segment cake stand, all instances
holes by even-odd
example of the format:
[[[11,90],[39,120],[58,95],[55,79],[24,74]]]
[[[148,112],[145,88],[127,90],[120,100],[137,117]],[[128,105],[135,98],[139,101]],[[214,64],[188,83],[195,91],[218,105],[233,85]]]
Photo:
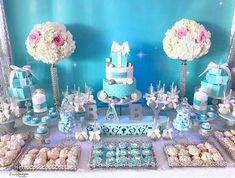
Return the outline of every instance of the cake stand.
[[[102,91],[102,90],[98,92],[97,95],[98,98],[101,102],[106,103],[109,105],[108,108],[105,118],[108,121],[118,121],[119,119],[115,108],[115,104],[116,106],[127,105],[128,105],[138,101],[141,97],[142,95],[140,91],[138,90],[134,91],[136,92],[133,92],[137,94],[137,98],[133,100],[132,99],[127,101],[119,102],[121,101],[117,102],[113,102],[112,100],[106,99],[102,99],[100,96],[100,95]]]
[[[38,134],[36,131],[38,129],[36,129],[34,135],[35,138],[39,140],[43,143],[44,143],[48,142],[46,140],[49,136],[49,132],[51,131],[47,130],[49,131],[44,134]],[[46,124],[46,126],[49,124],[42,123],[42,122],[34,124],[27,122],[26,122],[22,120],[23,123],[28,126],[33,127],[37,127],[37,128],[41,126],[45,126]]]

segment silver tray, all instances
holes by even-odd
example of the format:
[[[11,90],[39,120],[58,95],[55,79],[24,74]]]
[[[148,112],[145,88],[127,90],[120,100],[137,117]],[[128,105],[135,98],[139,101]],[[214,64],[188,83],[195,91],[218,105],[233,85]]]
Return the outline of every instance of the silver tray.
[[[215,162],[215,161],[208,162],[198,161],[198,160],[185,163],[181,162],[174,162],[169,159],[170,156],[167,154],[166,147],[171,145],[173,146],[177,144],[166,144],[164,147],[164,152],[166,156],[169,168],[170,167],[225,167],[227,166],[227,162],[226,162],[224,157],[215,145],[209,142],[207,142],[213,145],[218,151],[221,155],[223,157],[224,161]],[[195,145],[200,143],[187,144],[184,144],[180,143],[182,145],[186,146],[191,145]]]
[[[142,162],[137,165],[135,164],[130,164],[129,162],[124,164],[124,163],[121,164],[116,162],[112,164],[110,164],[104,163],[104,162],[106,158],[107,157],[103,158],[102,157],[103,163],[98,164],[94,163],[93,162],[94,157],[93,156],[94,153],[93,153],[95,146],[95,144],[93,144],[90,156],[89,164],[89,168],[91,169],[100,168],[106,169],[104,168],[123,168],[121,169],[130,168],[139,168],[152,169],[156,169],[157,167],[157,163],[155,154],[152,143],[148,141],[139,141],[141,140],[136,141],[137,140],[133,141],[118,141],[110,142],[112,141],[102,142],[97,142],[100,144],[105,145],[103,146],[110,144],[115,144],[116,146],[120,143],[124,142],[128,144],[134,143],[138,143],[140,145],[144,143],[150,143],[151,145],[151,152],[152,158],[151,156],[151,161],[147,163],[142,163]],[[130,155],[127,156],[130,157]]]
[[[15,164],[14,169],[20,171],[75,171],[77,170],[80,157],[81,153],[81,149],[80,145],[76,144],[76,142],[71,142],[67,143],[55,144],[50,145],[46,144],[33,144],[28,147],[25,151],[23,155],[21,157],[17,162],[17,164]],[[28,152],[32,149],[35,148],[39,149],[44,148],[53,148],[58,147],[62,149],[63,148],[68,147],[70,148],[74,146],[77,146],[79,149],[79,154],[77,158],[77,162],[75,167],[69,167],[66,165],[58,165],[46,166],[48,165],[40,166],[36,166],[32,165],[28,167],[23,166],[20,164],[23,159]]]
[[[233,150],[229,149],[229,146],[222,140],[221,136],[220,136],[215,132],[214,131],[214,135],[217,141],[221,144],[225,151],[229,154],[233,161],[235,161],[235,151],[231,151]],[[220,131],[218,132],[222,132],[224,131]]]
[[[21,149],[19,153],[16,157],[12,162],[10,165],[6,166],[0,166],[0,171],[3,171],[8,170],[8,171],[14,168],[14,167],[16,163],[20,158],[26,149],[29,144],[33,139],[33,134],[31,134],[29,133],[28,137],[29,137],[26,141],[25,139],[25,143],[23,147],[21,147]],[[16,133],[14,134],[18,134],[20,133]],[[14,135],[13,133],[12,135]]]

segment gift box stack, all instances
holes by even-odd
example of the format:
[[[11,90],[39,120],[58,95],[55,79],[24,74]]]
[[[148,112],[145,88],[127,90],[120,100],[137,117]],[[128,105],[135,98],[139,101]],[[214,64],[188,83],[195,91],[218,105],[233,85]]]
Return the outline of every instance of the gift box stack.
[[[223,97],[225,92],[226,94],[229,89],[230,85],[231,74],[230,71],[227,66],[227,64],[224,64],[218,65],[214,63],[210,63],[208,66],[208,68],[206,70],[206,79],[202,81],[201,82],[201,88],[206,91],[207,91],[208,95],[214,97]],[[203,73],[205,73],[204,71]]]
[[[33,77],[31,69],[32,68],[28,65],[21,68],[12,65],[11,68],[12,69],[10,73],[9,82],[8,93],[9,91],[10,96],[14,97],[20,100],[31,98],[31,94],[33,89]]]

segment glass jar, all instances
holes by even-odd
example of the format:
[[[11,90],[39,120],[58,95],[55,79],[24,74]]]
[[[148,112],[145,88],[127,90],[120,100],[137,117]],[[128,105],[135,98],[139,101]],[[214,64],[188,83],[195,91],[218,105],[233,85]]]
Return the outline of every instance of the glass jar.
[[[61,119],[58,124],[58,130],[64,133],[66,138],[69,138],[70,136],[76,134],[74,133],[75,129],[75,111],[73,105],[71,105],[68,99],[68,98],[65,97],[62,102],[61,108],[60,111],[60,119]]]
[[[173,122],[173,124],[174,128],[180,131],[187,131],[191,128],[192,124],[190,118],[192,110],[192,106],[188,104],[188,101],[186,97],[184,98],[183,98],[182,102],[178,105],[176,109],[177,113],[176,117]]]

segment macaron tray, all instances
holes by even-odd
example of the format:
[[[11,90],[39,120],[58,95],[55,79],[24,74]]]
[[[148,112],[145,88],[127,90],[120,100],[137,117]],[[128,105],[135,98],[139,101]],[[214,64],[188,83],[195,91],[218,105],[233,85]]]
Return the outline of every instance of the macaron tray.
[[[100,142],[93,145],[92,151],[89,163],[89,167],[92,169],[97,168],[156,168],[157,164],[154,151],[153,150],[152,143],[150,142],[130,141],[126,142],[122,141],[123,142],[104,142],[102,143]]]

